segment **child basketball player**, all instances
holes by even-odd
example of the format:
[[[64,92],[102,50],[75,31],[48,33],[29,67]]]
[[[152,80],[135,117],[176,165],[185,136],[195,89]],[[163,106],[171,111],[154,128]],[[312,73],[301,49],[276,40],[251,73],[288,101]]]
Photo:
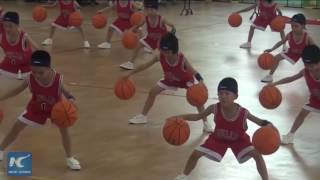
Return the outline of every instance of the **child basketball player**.
[[[106,37],[106,41],[98,45],[98,48],[106,49],[110,49],[112,47],[111,46],[110,42],[113,35],[114,31],[116,31],[121,34],[126,30],[130,29],[132,26],[130,22],[130,18],[133,13],[134,13],[133,0],[126,0],[128,1],[120,0],[116,0],[114,5],[110,7],[117,8],[116,9],[118,16],[116,20],[112,23],[108,29],[108,31]],[[111,8],[109,7],[107,7],[106,8],[99,10],[98,13],[102,13],[107,10]]]
[[[203,83],[203,80],[201,76],[191,65],[184,56],[182,52],[179,52],[178,41],[174,34],[168,33],[163,37],[161,38],[160,45],[160,54],[155,56],[151,61],[139,67],[127,75],[126,78],[132,75],[148,68],[154,64],[160,61],[164,74],[164,79],[158,81],[157,85],[150,90],[148,98],[144,106],[142,113],[136,116],[129,120],[129,123],[134,124],[142,124],[147,123],[147,118],[146,116],[153,104],[157,95],[159,95],[162,91],[167,90],[177,90],[177,88],[187,88],[191,86],[195,83],[194,80],[195,79],[201,83]],[[212,131],[207,121],[204,117],[204,126],[203,130],[207,132],[211,132]],[[202,112],[204,109],[203,105],[202,107],[197,107],[198,111]]]
[[[302,59],[305,65],[304,69],[298,73],[294,75],[280,80],[276,82],[272,83],[272,85],[277,85],[289,83],[304,77],[307,85],[310,92],[309,102],[303,106],[301,110],[297,116],[291,128],[290,132],[286,135],[282,136],[282,144],[288,144],[293,143],[294,135],[297,130],[303,123],[306,117],[312,112],[320,113],[320,48],[315,45],[309,45],[304,48],[302,55]]]
[[[151,52],[151,50],[154,50],[158,48],[159,42],[162,36],[166,34],[167,30],[166,26],[168,26],[174,31],[176,30],[175,29],[174,25],[166,20],[160,15],[159,15],[157,10],[159,5],[158,0],[145,0],[144,3],[145,10],[146,14],[147,15],[144,23],[138,26],[133,27],[131,28],[136,29],[146,24],[147,26],[147,34],[145,38],[140,39],[140,42],[138,46],[134,51],[131,60],[125,63],[120,65],[120,67],[127,70],[131,70],[135,68],[134,63],[141,48],[145,47],[144,48],[146,52]]]
[[[3,32],[0,36],[0,45],[3,50],[5,55],[3,59],[0,64],[0,100],[4,100],[6,94],[13,90],[22,83],[21,79],[27,76],[30,72],[30,60],[32,52],[32,48],[37,49],[39,48],[24,31],[19,27],[20,21],[19,14],[16,12],[6,12],[3,17]]]
[[[50,55],[45,51],[39,51],[41,50],[33,52],[31,59],[31,66],[32,72],[26,79],[19,89],[24,89],[28,86],[32,94],[32,98],[29,102],[27,106],[25,111],[21,114],[11,130],[1,143],[0,148],[0,161],[3,160],[3,152],[9,145],[13,143],[20,133],[28,126],[41,126],[45,124],[47,119],[51,117],[51,111],[55,103],[56,103],[60,100],[62,95],[63,95],[70,100],[75,101],[74,97],[63,87],[62,80],[62,75],[56,72],[50,67],[51,61]],[[67,164],[70,169],[75,170],[80,170],[80,164],[77,160],[72,157],[71,150],[71,139],[69,135],[68,128],[60,128],[60,134],[61,132],[63,146],[67,157]],[[18,91],[14,92],[11,92],[10,96],[15,95]]]
[[[3,17],[3,9],[0,5],[0,36],[2,34],[3,30],[2,15]]]
[[[295,14],[291,19],[291,23],[292,31],[287,34],[284,40],[280,41],[277,43],[270,49],[265,50],[265,52],[271,52],[276,49],[283,44],[285,44],[287,40],[289,44],[289,48],[287,52],[280,52],[282,53],[276,55],[274,59],[275,61],[274,65],[271,69],[268,75],[264,77],[261,81],[264,82],[272,82],[273,80],[273,75],[277,68],[281,60],[285,59],[291,63],[294,64],[300,59],[303,49],[308,45],[314,44],[313,40],[311,38],[305,30],[306,19],[304,15],[302,14]]]
[[[56,19],[51,25],[50,33],[48,38],[44,41],[43,40],[42,45],[52,45],[53,41],[52,39],[54,35],[55,31],[57,27],[65,30],[73,27],[70,27],[69,22],[69,17],[71,13],[76,11],[78,9],[79,11],[80,6],[77,2],[76,0],[56,0],[53,4],[49,5],[45,5],[42,7],[50,8],[54,8],[58,3],[60,7],[60,14]],[[76,28],[80,31],[83,41],[83,47],[86,48],[90,48],[90,45],[86,38],[86,37],[81,26]]]
[[[218,94],[219,102],[209,106],[204,112],[197,114],[190,114],[180,115],[183,119],[191,121],[196,121],[202,118],[205,118],[211,114],[214,114],[215,129],[204,143],[193,151],[186,165],[183,173],[175,178],[175,180],[187,180],[188,176],[195,167],[199,159],[204,156],[215,161],[220,162],[228,148],[231,148],[239,163],[243,163],[253,157],[256,162],[257,169],[262,179],[265,180],[269,179],[265,163],[262,155],[255,150],[250,141],[250,136],[246,133],[247,127],[247,123],[246,118],[260,126],[264,126],[272,123],[265,120],[260,119],[251,114],[247,109],[234,102],[238,95],[238,86],[236,80],[228,77],[221,80],[218,86]]]
[[[256,3],[249,7],[242,10],[235,12],[237,13],[246,12],[256,8],[258,8],[258,12],[256,17],[253,23],[250,28],[248,36],[248,41],[240,46],[240,48],[251,48],[251,42],[254,34],[254,30],[257,29],[264,31],[265,31],[266,27],[271,24],[272,20],[277,16],[277,11],[279,16],[283,15],[277,4],[272,0],[258,0]],[[284,40],[285,36],[284,31],[280,31],[281,39]]]

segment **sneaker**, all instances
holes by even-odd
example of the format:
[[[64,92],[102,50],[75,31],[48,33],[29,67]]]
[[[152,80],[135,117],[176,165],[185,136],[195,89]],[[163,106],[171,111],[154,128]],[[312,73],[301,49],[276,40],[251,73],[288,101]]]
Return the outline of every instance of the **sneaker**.
[[[289,133],[285,135],[282,135],[281,142],[283,144],[293,144],[294,136],[294,134],[293,133]]]
[[[251,43],[250,42],[247,42],[242,44],[241,43],[240,48],[248,49],[251,48]]]
[[[0,151],[0,162],[3,161],[4,152],[1,150]]]
[[[132,124],[143,124],[147,123],[147,119],[145,115],[141,114],[138,115],[129,120],[129,123]]]
[[[135,69],[134,64],[132,62],[128,61],[128,62],[121,64],[120,67],[127,70],[131,70]]]
[[[148,53],[152,53],[152,50],[146,47],[144,47],[144,52]]]
[[[273,76],[269,74],[265,76],[261,81],[261,82],[265,82],[268,83],[273,81]]]
[[[103,49],[110,49],[111,48],[111,44],[107,42],[104,42],[100,44],[96,47]]]
[[[179,175],[173,180],[187,180],[188,178],[186,175],[182,174],[180,175]]]
[[[284,52],[287,52],[288,50],[288,49],[287,45],[284,44],[282,48],[283,53]]]
[[[72,157],[71,158],[67,158],[67,166],[72,170],[80,170],[81,168],[79,161]]]
[[[52,45],[53,44],[53,40],[50,38],[48,38],[42,42],[42,45]]]
[[[211,126],[208,121],[203,121],[203,132],[208,133],[212,133],[213,131],[212,127]]]
[[[84,41],[83,46],[85,48],[90,48],[90,45],[88,41]]]

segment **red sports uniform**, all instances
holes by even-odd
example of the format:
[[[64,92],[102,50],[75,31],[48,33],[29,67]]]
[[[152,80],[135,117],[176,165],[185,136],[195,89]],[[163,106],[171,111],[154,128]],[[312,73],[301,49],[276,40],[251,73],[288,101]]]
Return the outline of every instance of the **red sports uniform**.
[[[304,109],[311,110],[309,111],[319,112],[320,114],[320,80],[317,80],[312,77],[308,69],[305,68],[304,73],[304,77],[308,87],[310,93],[309,102],[309,103],[304,106]]]
[[[32,51],[31,45],[26,39],[27,35],[24,31],[20,30],[18,39],[14,44],[10,43],[7,38],[7,36],[4,32],[0,37],[0,45],[4,51],[5,55],[5,56],[1,63],[0,64],[0,73],[11,77],[18,78],[18,73],[20,69],[22,76],[26,76],[30,71],[30,63]]]
[[[119,33],[123,33],[126,30],[132,27],[131,23],[130,22],[130,18],[134,11],[133,10],[133,2],[132,0],[128,0],[127,5],[123,7],[120,3],[120,0],[116,0],[117,11],[118,17],[111,25],[111,27],[118,31]]]
[[[166,26],[164,25],[162,21],[162,18],[159,14],[156,26],[152,26],[150,22],[150,18],[148,16],[146,17],[147,31],[148,32],[147,36],[140,40],[141,43],[148,48],[153,50],[158,48],[159,42],[162,36],[164,36],[167,32]]]
[[[62,77],[59,73],[55,73],[54,78],[54,79],[51,84],[47,86],[43,86],[39,84],[32,74],[29,75],[27,79],[29,88],[32,94],[32,98],[29,102],[27,106],[26,111],[22,113],[20,117],[18,119],[23,122],[29,125],[33,126],[37,126],[44,125],[46,121],[51,115],[51,111],[55,103],[56,103],[60,100],[62,92],[61,93],[62,85]]]
[[[164,74],[164,78],[158,82],[158,85],[162,88],[169,90],[175,90],[178,88],[187,88],[193,85],[194,81],[194,77],[192,72],[186,70],[185,67],[185,58],[183,54],[182,53],[178,53],[178,60],[176,64],[174,65],[169,64],[167,60],[163,54],[160,54],[160,63],[162,67]]]
[[[244,108],[239,105],[238,115],[235,118],[228,120],[224,117],[220,103],[214,104],[214,120],[216,125],[214,132],[210,134],[209,138],[201,146],[196,149],[204,153],[205,153],[207,158],[220,162],[224,155],[227,149],[230,148],[236,157],[239,163],[242,163],[246,161],[251,158],[248,153],[255,149],[250,142],[250,136],[246,133],[247,127],[247,123],[246,121],[248,113],[248,110]]]
[[[293,37],[293,33],[292,30],[289,34],[289,40],[288,38],[289,48],[287,52],[285,52],[281,53],[282,56],[291,63],[294,64],[299,60],[302,54],[303,50],[308,44],[308,36],[307,32],[304,32],[303,38],[301,42],[299,43],[296,42]]]
[[[258,10],[258,15],[254,21],[252,25],[256,28],[264,31],[268,25],[270,25],[271,22],[277,15],[276,11],[277,3],[274,3],[270,6],[265,6],[262,0],[260,0]]]
[[[71,1],[66,2],[62,0],[58,0],[58,3],[60,7],[60,14],[52,24],[53,26],[57,27],[62,28],[64,29],[69,27],[69,16],[71,13],[76,11],[76,4],[74,0],[69,0]]]

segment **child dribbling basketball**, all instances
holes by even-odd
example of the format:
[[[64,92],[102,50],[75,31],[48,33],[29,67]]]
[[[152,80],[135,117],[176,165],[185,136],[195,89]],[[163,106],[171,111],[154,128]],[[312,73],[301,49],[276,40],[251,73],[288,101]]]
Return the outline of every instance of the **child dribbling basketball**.
[[[160,41],[160,54],[158,54],[149,62],[141,66],[134,70],[126,76],[126,78],[134,74],[146,69],[156,63],[160,62],[164,73],[164,77],[162,80],[158,81],[157,85],[150,90],[149,95],[143,109],[142,113],[136,116],[129,120],[129,123],[134,124],[142,124],[147,123],[147,118],[146,116],[149,111],[154,103],[155,99],[162,91],[167,90],[177,90],[177,88],[187,88],[195,84],[195,79],[201,83],[203,83],[203,80],[201,76],[190,64],[185,57],[182,52],[179,52],[178,40],[175,35],[171,33],[167,33]],[[203,118],[204,125],[203,130],[206,132],[212,132],[211,128],[207,122],[206,118]],[[205,109],[202,105],[201,107],[197,107],[198,111],[201,112]]]
[[[240,48],[251,48],[251,42],[254,34],[254,30],[257,29],[264,31],[265,31],[266,27],[271,24],[272,20],[277,16],[277,12],[280,16],[282,15],[281,11],[276,3],[272,0],[258,0],[256,3],[249,7],[239,11],[238,11],[234,13],[239,13],[249,11],[258,7],[258,11],[257,16],[254,21],[250,28],[247,42],[241,45],[240,44]],[[281,39],[284,40],[285,36],[284,31],[280,31]]]
[[[42,45],[51,45],[53,44],[53,40],[52,39],[54,35],[55,31],[57,27],[65,30],[71,28],[69,21],[69,18],[70,14],[78,10],[79,11],[80,6],[77,2],[76,0],[56,0],[53,4],[49,5],[45,5],[42,7],[51,8],[52,8],[59,4],[60,10],[60,14],[56,19],[51,25],[50,33],[48,38],[42,42]],[[81,34],[83,41],[83,47],[86,48],[90,48],[90,45],[86,38],[86,37],[81,26],[77,27],[77,28]]]
[[[45,124],[47,119],[51,117],[51,111],[55,103],[56,103],[61,99],[63,94],[68,100],[75,101],[74,97],[63,87],[62,80],[62,75],[54,71],[51,67],[51,59],[49,54],[45,51],[36,51],[32,54],[31,61],[31,67],[32,73],[28,76],[19,90],[11,92],[10,96],[14,95],[27,87],[29,87],[32,94],[32,98],[29,102],[27,106],[25,111],[18,117],[18,119],[6,137],[5,137],[0,146],[0,161],[3,160],[3,152],[8,146],[14,142],[14,141],[22,131],[24,129],[28,126],[32,126],[39,127]],[[62,141],[67,158],[67,165],[70,169],[75,170],[80,170],[80,164],[77,160],[72,157],[71,148],[71,140],[68,128],[59,128],[62,137]]]
[[[305,16],[302,14],[295,14],[291,19],[291,25],[292,31],[287,34],[284,40],[280,41],[277,43],[270,49],[265,50],[265,52],[271,52],[276,49],[283,44],[285,44],[288,40],[289,44],[289,48],[287,52],[280,52],[282,53],[276,55],[274,59],[274,64],[271,68],[269,74],[264,77],[261,81],[264,82],[272,82],[273,80],[273,75],[277,68],[281,60],[285,59],[291,63],[294,64],[300,59],[303,49],[308,45],[310,45],[314,44],[313,40],[312,39],[305,30],[306,20]]]
[[[200,147],[196,148],[190,157],[186,165],[183,173],[175,178],[175,180],[187,180],[188,176],[195,167],[198,161],[201,157],[205,156],[214,161],[220,162],[228,148],[231,148],[239,163],[243,163],[253,157],[256,162],[257,168],[260,175],[263,180],[268,180],[268,174],[264,160],[261,154],[255,150],[250,141],[250,136],[246,133],[247,127],[247,118],[258,125],[264,126],[272,123],[265,120],[260,119],[251,114],[248,110],[233,101],[238,98],[238,86],[236,80],[232,78],[225,78],[218,84],[218,93],[219,103],[211,105],[204,111],[198,114],[192,114],[178,115],[183,119],[191,121],[196,121],[200,119],[205,118],[211,114],[214,114],[215,127],[214,132],[210,134],[209,138]]]
[[[307,85],[310,92],[309,102],[303,106],[301,110],[297,116],[293,124],[289,133],[283,136],[281,140],[283,144],[289,144],[293,143],[294,135],[297,130],[303,123],[306,117],[312,112],[320,113],[320,48],[315,45],[310,45],[305,47],[302,53],[302,59],[304,63],[305,67],[298,73],[294,75],[280,80],[271,84],[274,85],[279,85],[289,83],[304,77]]]

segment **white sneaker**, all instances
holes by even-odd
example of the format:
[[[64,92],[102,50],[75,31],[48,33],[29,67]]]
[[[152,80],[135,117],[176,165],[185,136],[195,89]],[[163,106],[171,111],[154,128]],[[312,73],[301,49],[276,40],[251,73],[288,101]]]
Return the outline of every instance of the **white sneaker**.
[[[147,123],[147,119],[145,115],[141,114],[138,115],[129,120],[129,123],[132,124],[143,124]]]
[[[52,45],[53,44],[53,40],[50,38],[48,38],[42,42],[42,45]]]
[[[144,47],[144,52],[148,53],[152,53],[152,50],[146,47]]]
[[[72,170],[80,170],[81,168],[79,161],[72,157],[71,158],[67,158],[67,166]]]
[[[83,46],[85,48],[90,48],[90,43],[88,41],[84,41]]]
[[[268,83],[273,81],[273,76],[269,74],[265,76],[261,81],[261,82],[265,82]]]
[[[186,175],[182,174],[180,175],[179,175],[173,180],[187,180],[188,178]]]
[[[251,48],[251,43],[250,42],[247,42],[242,44],[241,43],[240,48],[248,49]]]
[[[134,64],[132,62],[128,61],[128,62],[121,64],[120,67],[127,70],[131,70],[135,69]]]
[[[294,136],[294,134],[293,133],[289,133],[285,135],[282,135],[281,142],[283,144],[293,144]]]
[[[208,133],[212,133],[213,131],[212,127],[211,126],[208,121],[203,121],[203,132]]]
[[[4,152],[0,150],[0,162],[3,161]]]
[[[103,49],[110,49],[111,48],[111,44],[107,42],[104,42],[100,44],[96,47]]]

